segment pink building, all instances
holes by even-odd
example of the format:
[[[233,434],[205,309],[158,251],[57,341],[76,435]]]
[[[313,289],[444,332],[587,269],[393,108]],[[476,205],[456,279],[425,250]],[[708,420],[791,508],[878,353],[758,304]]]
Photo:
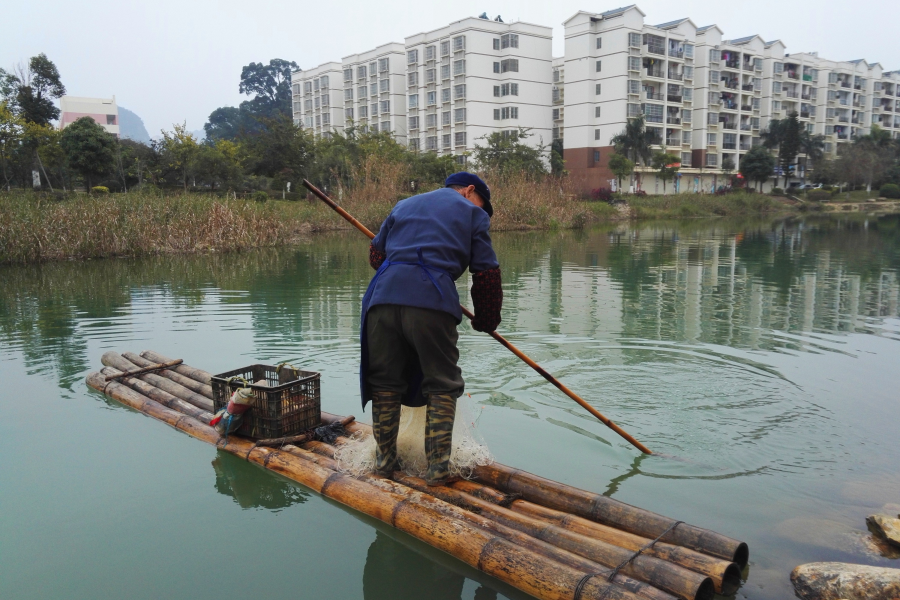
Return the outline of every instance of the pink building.
[[[69,96],[63,96],[60,100],[61,115],[60,120],[60,129],[63,129],[76,120],[83,117],[90,117],[103,127],[108,132],[119,138],[120,133],[118,109],[114,95],[111,99],[90,98]]]

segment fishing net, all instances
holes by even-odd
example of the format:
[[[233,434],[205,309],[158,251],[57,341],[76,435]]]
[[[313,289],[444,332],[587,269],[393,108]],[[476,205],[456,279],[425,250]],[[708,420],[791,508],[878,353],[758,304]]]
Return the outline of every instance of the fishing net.
[[[477,429],[469,399],[465,395],[457,400],[450,465],[451,474],[468,479],[472,477],[475,467],[491,464],[494,459]],[[402,406],[398,437],[398,452],[402,471],[411,476],[423,477],[427,470],[427,462],[424,443],[427,406],[415,408]],[[339,446],[335,454],[338,470],[344,473],[356,476],[374,471],[376,444],[370,433],[357,432],[345,443]]]

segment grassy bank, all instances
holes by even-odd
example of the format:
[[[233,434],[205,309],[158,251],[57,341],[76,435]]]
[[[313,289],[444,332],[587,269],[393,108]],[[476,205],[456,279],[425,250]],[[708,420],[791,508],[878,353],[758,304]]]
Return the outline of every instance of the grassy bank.
[[[61,200],[28,192],[0,193],[0,263],[24,263],[66,259],[214,251],[224,252],[285,245],[313,232],[348,228],[343,220],[319,202],[234,200],[197,194],[162,195],[153,193],[137,193],[88,196],[80,193]],[[548,180],[542,184],[510,183],[494,186],[495,212],[491,228],[496,231],[566,228],[581,228],[592,223],[628,218],[628,214],[605,203],[577,200],[565,180]],[[666,218],[768,214],[785,208],[766,196],[735,194],[726,196],[701,196],[691,195],[630,198],[631,218]],[[395,202],[380,189],[358,189],[340,200],[342,206],[375,231]]]

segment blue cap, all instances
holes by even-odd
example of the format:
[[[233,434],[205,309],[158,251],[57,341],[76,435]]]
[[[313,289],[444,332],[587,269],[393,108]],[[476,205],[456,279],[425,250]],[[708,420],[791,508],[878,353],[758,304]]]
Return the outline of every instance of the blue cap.
[[[445,181],[445,188],[453,185],[470,186],[474,186],[475,190],[483,200],[484,204],[483,208],[487,213],[490,218],[493,214],[493,209],[490,201],[491,195],[490,189],[484,181],[476,175],[468,172],[460,172],[450,175]]]

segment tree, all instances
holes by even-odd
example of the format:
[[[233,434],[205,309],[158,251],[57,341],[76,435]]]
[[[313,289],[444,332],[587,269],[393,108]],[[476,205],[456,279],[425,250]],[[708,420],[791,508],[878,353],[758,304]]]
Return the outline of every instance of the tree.
[[[209,116],[208,121],[204,126],[204,130],[208,141],[214,142],[218,140],[234,140],[238,138],[246,128],[249,117],[240,108],[232,107],[222,107],[214,110]]]
[[[550,152],[550,165],[551,175],[558,176],[565,174],[564,148],[562,139],[556,139],[551,143]]]
[[[197,160],[196,173],[201,183],[209,186],[211,190],[228,187],[234,188],[240,186],[242,175],[238,144],[227,140],[220,140],[213,144],[207,144],[201,145]]]
[[[652,145],[660,143],[659,136],[646,129],[643,114],[627,121],[625,129],[611,138],[611,143],[614,147],[616,153],[623,155],[636,165],[640,163],[646,165],[650,163],[652,156]]]
[[[663,181],[664,195],[666,194],[666,182],[674,179],[680,168],[679,157],[675,155],[663,152],[658,152],[652,156],[652,166],[657,172],[657,177]]]
[[[13,167],[11,163],[16,150],[19,146],[24,132],[24,122],[9,109],[8,105],[5,101],[0,103],[0,171],[4,179],[4,184],[7,190],[10,191],[13,174],[12,171]]]
[[[610,158],[608,163],[608,167],[615,177],[617,181],[617,189],[622,190],[621,181],[624,179],[630,177],[634,170],[635,163],[630,160],[625,156],[615,151]]]
[[[769,151],[763,146],[753,146],[742,158],[740,164],[740,173],[744,176],[745,180],[758,183],[758,190],[762,193],[762,184],[770,178],[774,173],[776,161]]]
[[[477,168],[501,176],[522,174],[539,177],[547,173],[544,158],[547,149],[542,143],[534,147],[523,142],[531,135],[529,129],[519,127],[517,131],[494,132],[478,138],[483,144],[477,145],[472,153],[474,162]]]
[[[114,151],[115,139],[90,117],[82,117],[66,127],[63,131],[60,142],[65,153],[68,166],[81,175],[88,189],[92,188],[94,181],[110,173],[114,164]]]
[[[189,177],[193,175],[200,149],[198,142],[191,133],[186,131],[186,124],[174,124],[172,133],[161,130],[163,136],[162,143],[163,160],[175,171],[179,173],[184,190],[186,191]]]
[[[733,158],[727,157],[722,160],[721,169],[724,174],[730,178],[731,175],[735,169],[735,164]]]
[[[788,181],[793,169],[796,158],[800,151],[801,141],[801,126],[796,112],[792,112],[787,118],[783,128],[779,149],[779,160],[781,168],[785,178],[785,189],[788,185]]]
[[[810,133],[808,129],[804,128],[800,134],[800,153],[806,155],[806,172],[814,171],[816,167],[824,157],[825,137],[821,135],[815,135]]]
[[[13,111],[25,121],[47,126],[54,120],[58,118],[60,113],[53,101],[65,95],[66,91],[60,80],[60,75],[55,64],[43,53],[30,59],[27,67],[20,65],[11,74],[0,68],[0,93]]]
[[[850,155],[856,163],[853,168],[859,172],[867,188],[870,193],[874,182],[879,180],[890,168],[895,155],[896,147],[890,133],[877,125],[873,125],[869,134],[861,136],[854,141],[853,150]]]
[[[281,184],[290,181],[299,186],[301,179],[308,177],[315,147],[315,142],[310,133],[294,125],[293,120],[283,114],[270,119],[262,119],[260,122],[263,127],[256,133],[243,138],[241,143],[245,154],[245,162],[250,174],[272,178]]]

